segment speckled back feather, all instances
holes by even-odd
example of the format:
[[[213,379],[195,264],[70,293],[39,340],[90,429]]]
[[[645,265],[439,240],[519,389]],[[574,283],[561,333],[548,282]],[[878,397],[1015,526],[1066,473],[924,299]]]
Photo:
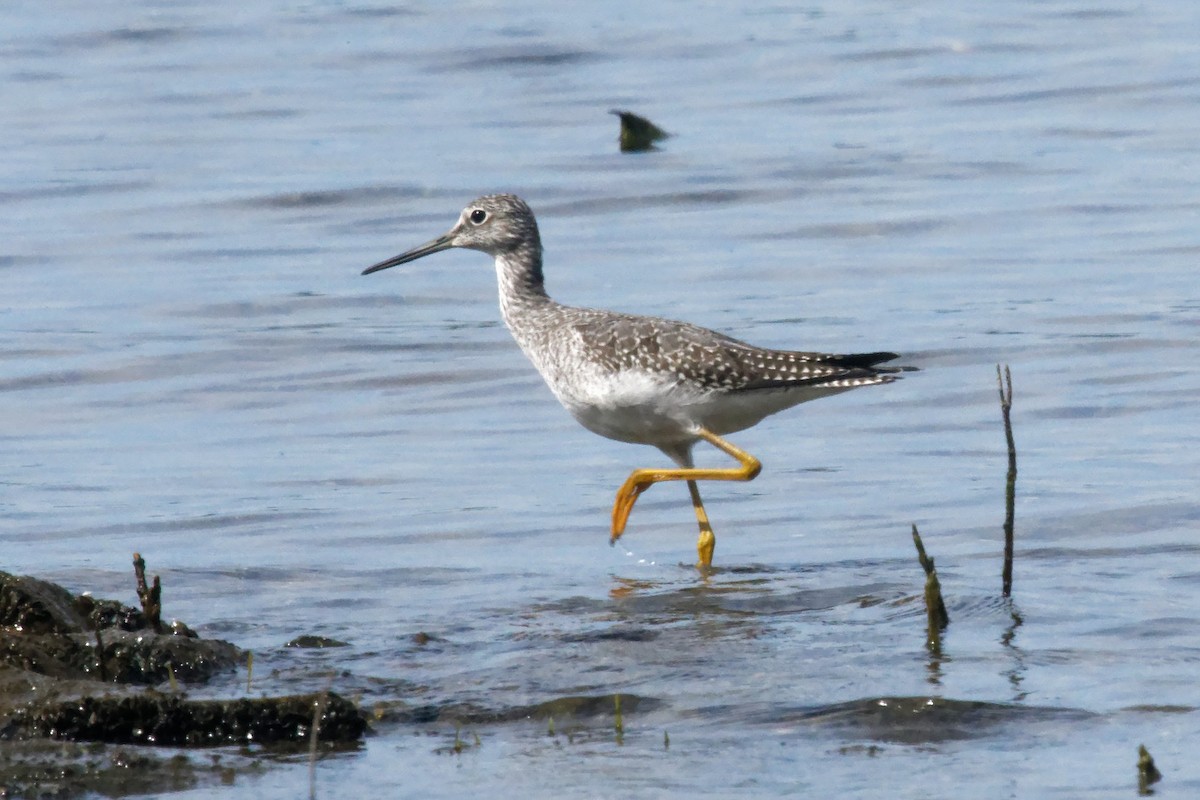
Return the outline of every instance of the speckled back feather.
[[[563,323],[579,333],[588,359],[612,371],[635,370],[675,375],[677,380],[713,390],[735,392],[824,386],[845,388],[891,382],[896,368],[874,368],[876,364],[897,358],[896,354],[886,352],[846,355],[762,349],[725,335],[691,324],[649,317],[583,309],[571,309],[572,315]]]

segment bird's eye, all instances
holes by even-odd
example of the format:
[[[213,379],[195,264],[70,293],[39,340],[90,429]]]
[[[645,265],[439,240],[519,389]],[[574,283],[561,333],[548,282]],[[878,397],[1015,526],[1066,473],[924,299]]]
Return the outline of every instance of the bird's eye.
[[[481,209],[475,209],[471,211],[470,220],[473,224],[478,225],[486,221],[488,217],[488,213]]]

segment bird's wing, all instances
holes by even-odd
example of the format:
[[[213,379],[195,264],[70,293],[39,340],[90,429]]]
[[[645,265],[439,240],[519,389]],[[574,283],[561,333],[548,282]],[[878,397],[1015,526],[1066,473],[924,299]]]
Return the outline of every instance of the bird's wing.
[[[889,381],[882,375],[896,370],[873,366],[898,357],[891,353],[850,354],[846,355],[761,349],[725,335],[691,324],[635,315],[585,314],[578,316],[573,325],[590,351],[588,356],[611,370],[641,370],[674,377],[677,381],[723,391],[741,391],[848,383],[855,385]]]

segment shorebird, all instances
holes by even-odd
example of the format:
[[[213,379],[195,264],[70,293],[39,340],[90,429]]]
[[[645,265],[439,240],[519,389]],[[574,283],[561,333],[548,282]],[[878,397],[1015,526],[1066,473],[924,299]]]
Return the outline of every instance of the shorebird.
[[[686,322],[560,304],[548,296],[544,285],[542,247],[535,215],[523,200],[509,193],[476,198],[462,211],[456,224],[444,235],[365,269],[364,276],[455,247],[480,251],[493,257],[498,279],[500,308],[507,327],[561,404],[588,430],[614,440],[655,446],[676,463],[676,468],[635,469],[617,492],[612,514],[611,543],[621,537],[636,499],[655,482],[686,480],[700,532],[697,548],[700,568],[710,567],[716,540],[696,483],[703,480],[750,481],[761,472],[760,461],[721,437],[753,426],[768,416],[801,403],[856,388],[893,382],[901,368],[876,366],[899,357],[893,353],[832,354],[764,349]],[[707,442],[732,458],[738,466],[726,468],[695,468],[692,451],[697,441]]]

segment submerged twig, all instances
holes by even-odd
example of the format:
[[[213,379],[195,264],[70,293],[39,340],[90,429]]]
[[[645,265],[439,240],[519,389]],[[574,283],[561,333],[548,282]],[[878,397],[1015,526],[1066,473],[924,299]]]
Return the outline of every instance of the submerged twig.
[[[317,751],[321,720],[328,700],[329,689],[327,686],[317,697],[314,703],[313,719],[310,731],[309,754],[309,800],[316,800],[316,773]]]
[[[1010,416],[1013,394],[1010,368],[1005,364],[1002,376],[1000,364],[997,364],[997,375],[1001,408],[1007,444],[1008,464],[1006,487],[1006,513],[1004,526],[1005,540],[1004,559],[1002,573],[1002,593],[1005,598],[1011,596],[1013,566],[1015,486],[1017,474],[1016,452]]]
[[[93,630],[97,648],[97,661],[98,673],[101,681],[107,683],[109,679],[106,664],[104,658],[104,645],[99,626]]]
[[[931,648],[940,648],[940,631],[949,625],[948,613],[942,596],[933,558],[926,554],[917,526],[913,523],[912,528],[913,540],[918,553],[918,559],[926,574],[924,596],[927,613],[928,643]]]
[[[623,735],[624,731],[623,718],[621,710],[621,695],[618,693],[614,695],[614,723],[616,738],[616,742],[619,746],[623,744]]]
[[[1137,764],[1138,774],[1138,795],[1151,795],[1155,792],[1149,787],[1160,780],[1162,776],[1160,772],[1156,767],[1152,757],[1144,745],[1139,745],[1138,752],[1139,756]]]
[[[161,612],[161,585],[159,576],[155,575],[151,587],[147,586],[145,575],[145,563],[139,553],[135,552],[133,558],[136,582],[136,590],[146,622],[157,632],[162,633]]]

